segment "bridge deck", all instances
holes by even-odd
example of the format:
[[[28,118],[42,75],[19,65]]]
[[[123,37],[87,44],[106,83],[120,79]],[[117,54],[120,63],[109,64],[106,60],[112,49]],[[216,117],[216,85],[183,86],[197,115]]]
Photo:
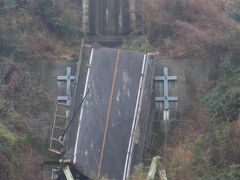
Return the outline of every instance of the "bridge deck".
[[[123,178],[125,164],[131,137],[133,136],[132,131],[132,127],[137,125],[134,121],[137,103],[141,97],[139,94],[141,85],[140,81],[146,71],[146,65],[149,61],[148,56],[142,53],[138,53],[106,48],[102,48],[98,49],[91,49],[91,53],[89,57],[88,64],[89,68],[87,72],[85,71],[84,90],[81,86],[81,93],[75,96],[75,107],[89,88],[91,89],[71,128],[67,150],[68,152],[70,148],[73,153],[72,157],[73,161],[82,165],[86,175],[107,176],[110,178],[121,179]],[[146,104],[150,104],[152,102],[143,102]],[[151,76],[149,81],[153,80]],[[148,96],[152,96],[149,92]]]

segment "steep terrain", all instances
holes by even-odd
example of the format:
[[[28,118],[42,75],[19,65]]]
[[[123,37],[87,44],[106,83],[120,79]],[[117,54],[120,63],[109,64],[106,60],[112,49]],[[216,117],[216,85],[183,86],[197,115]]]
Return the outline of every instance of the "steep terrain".
[[[195,105],[198,109],[194,116],[186,116],[185,123],[176,123],[168,134],[166,147],[164,141],[164,136],[159,133],[160,142],[154,145],[159,147],[159,152],[155,151],[154,155],[160,155],[164,160],[162,167],[166,169],[167,173],[168,179],[185,180],[196,180],[200,179],[219,180],[223,179],[236,180],[240,178],[240,153],[239,149],[240,145],[239,115],[240,109],[240,89],[239,82],[240,78],[239,39],[240,31],[239,26],[239,22],[240,1],[236,0],[232,1],[216,0],[218,1],[194,0],[153,0],[152,3],[143,0],[139,8],[143,18],[144,26],[143,30],[147,39],[136,40],[132,43],[127,43],[126,47],[135,48],[151,47],[157,51],[160,57],[166,57],[175,59],[175,61],[181,62],[183,58],[192,59],[189,63],[193,65],[197,61],[208,61],[205,68],[202,73],[206,74],[208,70],[208,65],[213,61],[215,65],[215,74],[212,79],[206,87],[210,87],[201,90],[198,98],[192,99]],[[132,179],[138,179],[146,177],[146,168],[140,165],[134,174]],[[193,84],[189,94],[198,92],[201,84]]]
[[[56,83],[49,81],[55,79],[56,75],[61,72],[56,69],[62,69],[70,61],[77,57],[75,54],[78,41],[82,34],[79,27],[79,20],[80,16],[78,2],[62,0],[56,2],[53,0],[1,0],[0,3],[0,160],[0,179],[6,180],[17,179],[42,179],[41,162],[48,157],[47,151],[48,135],[51,124],[56,92],[56,88],[50,85]]]
[[[134,34],[140,34],[144,36],[131,42],[126,42],[123,47],[129,49],[137,49],[143,51],[156,51],[159,57],[172,58],[174,62],[184,58],[191,59],[191,64],[201,60],[214,62],[215,70],[205,89],[198,90],[199,84],[188,90],[194,94],[195,90],[199,92],[194,100],[197,111],[194,116],[188,115],[187,123],[175,125],[168,137],[168,142],[165,148],[163,134],[157,130],[159,141],[156,145],[159,150],[151,155],[160,155],[165,159],[163,167],[167,170],[168,179],[185,180],[197,180],[202,179],[219,180],[223,179],[235,180],[240,179],[240,133],[239,122],[240,100],[240,40],[240,0],[234,0],[228,1],[224,0],[143,0],[138,4],[138,19],[142,25]],[[83,36],[80,27],[81,16],[80,1],[74,0],[0,0],[0,161],[0,179],[42,179],[40,163],[49,156],[47,152],[47,138],[51,124],[56,91],[52,86],[54,77],[60,72],[56,69],[60,69],[77,57],[79,39]],[[145,179],[147,169],[141,164],[133,175],[133,179]]]

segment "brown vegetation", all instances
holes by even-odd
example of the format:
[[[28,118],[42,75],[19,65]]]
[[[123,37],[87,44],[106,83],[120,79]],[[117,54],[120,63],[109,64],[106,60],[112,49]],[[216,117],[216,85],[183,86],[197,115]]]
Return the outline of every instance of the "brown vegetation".
[[[148,35],[148,39],[157,47],[159,47],[160,52],[172,56],[182,56],[188,54],[197,54],[209,52],[216,54],[228,51],[235,51],[239,52],[239,41],[237,40],[240,35],[240,24],[230,16],[226,9],[227,3],[231,2],[224,0],[170,0],[152,0],[152,4],[145,0],[142,0],[141,14],[142,13],[145,24],[145,30]],[[237,0],[233,1],[230,3],[237,3]]]
[[[47,148],[44,148],[48,142],[47,135],[50,123],[54,96],[50,92],[46,90],[48,82],[44,83],[39,76],[43,73],[49,73],[49,69],[43,69],[47,64],[54,65],[54,60],[60,60],[67,55],[68,59],[74,59],[70,56],[75,52],[76,44],[75,40],[81,37],[80,27],[80,19],[81,14],[76,2],[65,0],[54,1],[54,0],[31,0],[17,1],[8,0],[0,2],[0,133],[0,159],[2,163],[0,163],[0,179],[24,179],[29,180],[36,179],[42,179],[40,163],[48,157]],[[38,66],[44,64],[42,67]]]
[[[208,116],[202,116],[197,118],[197,120],[203,122],[202,127],[196,129],[194,123],[188,125],[186,129],[178,128],[173,132],[171,134],[168,144],[167,148],[166,167],[168,179],[173,180],[207,179],[205,178],[214,179],[233,179],[238,177],[238,173],[235,172],[238,167],[237,163],[238,165],[240,159],[239,152],[240,142],[239,140],[240,132],[238,123],[226,123],[217,125],[209,126],[207,122]]]

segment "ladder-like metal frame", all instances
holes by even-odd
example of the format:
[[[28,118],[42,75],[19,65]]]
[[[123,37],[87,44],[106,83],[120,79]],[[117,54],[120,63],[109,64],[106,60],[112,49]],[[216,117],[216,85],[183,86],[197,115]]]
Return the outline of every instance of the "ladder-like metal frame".
[[[61,148],[55,146],[56,144],[60,146],[62,146],[61,136],[59,137],[54,137],[54,134],[56,130],[57,129],[63,133],[64,132],[67,125],[68,120],[68,116],[69,106],[65,104],[60,103],[56,103],[56,106],[54,118],[52,129],[52,131],[50,139],[49,149],[48,150],[55,153],[60,154],[61,154]],[[62,125],[62,127],[58,125],[58,126],[56,125],[58,120],[58,118],[63,119],[65,119],[65,121]],[[60,107],[63,107],[65,112],[66,116],[65,116],[58,114]]]

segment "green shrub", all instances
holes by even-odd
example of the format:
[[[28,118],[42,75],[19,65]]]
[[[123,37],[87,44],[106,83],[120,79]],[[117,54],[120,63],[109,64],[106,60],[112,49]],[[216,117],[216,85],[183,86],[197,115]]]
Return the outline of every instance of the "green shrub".
[[[159,25],[155,24],[149,24],[147,33],[147,37],[150,43],[153,44],[157,43],[160,40],[165,38],[172,37],[176,36],[176,26],[169,24],[163,24]]]
[[[230,165],[228,174],[226,175],[229,176],[225,179],[234,180],[239,180],[240,178],[240,164],[235,165],[237,164],[233,164],[231,165]]]
[[[0,16],[0,55],[4,56],[8,56],[15,55],[24,51],[24,44],[22,40],[21,39],[21,31],[19,26],[20,24],[19,22],[18,24],[16,20],[17,19],[8,17]]]
[[[62,18],[56,18],[51,20],[48,24],[49,29],[53,32],[59,37],[61,37],[70,38],[67,40],[75,40],[73,39],[82,37],[82,33],[79,30],[74,23],[74,20],[73,22],[72,17],[66,16]]]
[[[39,15],[40,15],[41,18],[47,22],[48,21],[56,17],[56,10],[55,1],[53,0],[38,0],[33,3],[35,3],[34,6],[35,12]]]
[[[40,0],[35,2],[35,12],[40,16],[42,20],[47,26],[49,30],[57,36],[61,38],[64,38],[69,40],[73,40],[82,36],[82,34],[77,26],[74,21],[74,17],[66,16],[68,15],[62,16],[64,17],[59,16],[57,2],[53,0]]]
[[[140,163],[139,165],[135,166],[132,174],[130,178],[128,179],[133,180],[145,180],[147,176],[148,172],[148,169],[143,165],[145,164]]]
[[[122,48],[132,50],[136,50],[145,52],[149,52],[149,51],[153,50],[153,49],[147,38],[143,36],[144,37],[138,37],[140,38],[130,40],[123,43]]]
[[[240,2],[239,0],[235,3],[229,2],[226,4],[226,9],[229,15],[233,18],[238,21],[240,21]]]
[[[8,157],[9,161],[10,160],[12,156],[11,151],[9,151],[9,149],[13,149],[15,144],[16,144],[17,138],[17,136],[16,136],[9,131],[4,125],[0,124],[0,152]]]
[[[11,180],[18,179],[23,179],[24,177],[24,170],[25,164],[23,160],[23,155],[22,148],[26,143],[27,141],[26,136],[19,134],[15,134],[11,132],[7,129],[7,127],[0,123],[0,175],[1,179],[7,179]]]
[[[240,80],[240,70],[239,72],[240,65],[238,64],[234,64],[229,60],[225,60],[220,66],[220,74],[221,76],[218,82],[217,81],[217,86],[210,91],[203,99],[208,109],[211,113],[215,121],[233,121],[237,119],[239,115],[240,109],[240,90],[239,92],[240,84],[239,86]]]
[[[207,105],[208,109],[212,114],[215,120],[218,121],[232,121],[237,119],[238,117],[240,105],[240,92],[231,92],[226,84],[220,84],[222,85],[217,85],[219,86],[215,88],[206,96],[205,96],[204,100]]]

